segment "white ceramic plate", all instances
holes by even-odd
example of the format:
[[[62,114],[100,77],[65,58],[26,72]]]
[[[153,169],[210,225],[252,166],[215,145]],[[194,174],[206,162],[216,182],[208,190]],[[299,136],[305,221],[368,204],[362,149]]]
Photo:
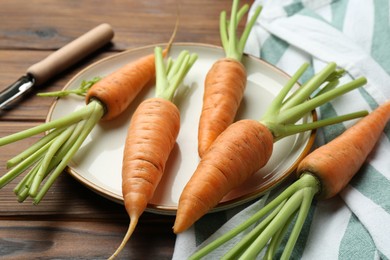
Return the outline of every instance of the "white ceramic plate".
[[[170,54],[174,59],[181,50],[187,50],[198,54],[198,59],[185,79],[184,83],[175,100],[181,112],[181,128],[176,145],[169,159],[164,176],[147,210],[151,212],[166,214],[175,214],[179,197],[183,188],[195,169],[199,161],[197,150],[197,126],[202,104],[203,84],[206,73],[216,60],[224,56],[223,50],[219,47],[201,44],[179,43],[172,47]],[[96,126],[68,167],[70,174],[82,183],[96,192],[116,202],[123,203],[123,198],[121,192],[121,175],[122,153],[128,125],[134,110],[139,103],[146,98],[154,95],[154,86],[152,85],[145,89],[125,112],[118,118],[109,122],[103,122]],[[299,160],[308,153],[313,142],[314,133],[308,132],[289,137],[275,143],[274,152],[268,164],[243,185],[226,196],[213,211],[229,208],[259,196],[285,179],[296,167]],[[246,91],[237,118],[260,119],[263,113],[271,101],[290,77],[273,66],[257,58],[245,56],[243,62],[247,68],[248,80]],[[103,76],[131,61],[153,52],[153,45],[120,53],[102,60],[88,67],[76,75],[65,87],[69,89],[77,88],[83,80],[89,80],[96,76]],[[72,96],[60,99],[53,104],[47,119],[49,121],[59,118],[85,105],[84,99]],[[312,121],[315,116],[311,114],[302,120]]]

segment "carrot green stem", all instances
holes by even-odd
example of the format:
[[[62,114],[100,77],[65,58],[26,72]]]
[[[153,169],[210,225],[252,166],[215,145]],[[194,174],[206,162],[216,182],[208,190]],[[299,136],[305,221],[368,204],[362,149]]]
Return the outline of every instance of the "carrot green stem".
[[[23,202],[29,195],[29,190],[35,176],[38,171],[41,164],[41,161],[39,161],[39,162],[35,164],[33,168],[31,169],[29,173],[24,176],[24,177],[18,184],[14,189],[14,192],[17,196],[18,202]]]
[[[63,132],[64,128],[60,128],[62,129],[56,129],[52,131],[48,134],[46,135],[37,142],[16,156],[12,158],[7,161],[7,168],[9,168],[13,167],[33,154],[40,150],[44,147],[48,147],[51,146],[46,144],[51,144],[52,140],[57,137],[57,136]]]
[[[237,39],[236,35],[237,25],[239,21],[237,21],[236,16],[237,14],[239,1],[235,0],[234,0],[232,6],[231,11],[230,24],[229,22],[228,32],[229,38],[227,54],[228,57],[232,57],[238,60],[240,60],[239,53],[237,49]]]
[[[6,137],[0,138],[0,145],[5,145],[46,131],[50,132],[37,142],[23,152],[8,161],[7,166],[13,168],[0,178],[0,188],[5,185],[18,176],[28,168],[32,166],[31,170],[27,174],[19,183],[14,190],[18,197],[18,201],[22,202],[29,196],[33,197],[35,204],[39,203],[48,190],[73,157],[91,131],[104,114],[104,106],[97,101],[92,101],[86,106],[64,117],[11,135]],[[48,177],[45,183],[42,182]]]
[[[286,233],[289,227],[289,224],[293,221],[294,217],[294,215],[291,215],[284,225],[284,227],[277,231],[273,237],[272,237],[270,242],[268,246],[267,245],[267,250],[264,258],[272,260],[274,257],[275,253],[282,241],[283,237]]]
[[[27,187],[28,183],[31,183],[33,175],[34,175],[33,173],[39,166],[41,162],[39,160],[33,167],[22,179],[15,187],[13,191],[14,191],[15,194],[18,194]]]
[[[275,142],[287,136],[321,127],[364,116],[367,114],[367,111],[362,111],[341,116],[315,122],[304,123],[299,125],[294,124],[318,107],[346,93],[366,84],[367,80],[363,77],[353,80],[340,86],[335,86],[339,83],[339,79],[344,73],[344,69],[336,70],[337,67],[335,63],[330,63],[325,68],[315,75],[300,87],[293,91],[293,87],[306,70],[309,65],[303,64],[285,85],[269,106],[261,118],[260,122],[269,128],[274,137]]]
[[[250,232],[238,243],[233,247],[224,255],[222,259],[232,259],[236,258],[243,253],[244,249],[251,245],[255,239],[261,234],[266,227],[271,221],[279,212],[283,206],[285,202],[284,200],[280,205],[276,208],[267,216]]]
[[[220,14],[219,24],[220,30],[220,35],[222,46],[226,54],[226,50],[228,50],[228,44],[229,40],[227,30],[227,18],[226,11],[222,11]]]
[[[269,203],[248,219],[231,230],[227,232],[193,254],[189,259],[200,259],[205,256],[254,224],[259,221],[256,227],[244,237],[245,241],[241,241],[224,256],[225,260],[232,257],[235,259],[255,259],[258,254],[262,251],[270,240],[274,238],[275,247],[280,243],[281,235],[285,233],[288,225],[296,217],[295,223],[289,239],[286,246],[286,252],[282,255],[282,259],[288,259],[310,208],[311,203],[314,197],[320,190],[320,184],[316,177],[310,174],[303,174],[299,179],[292,184]],[[272,259],[276,250],[271,248],[266,255]]]
[[[236,20],[236,29],[239,22],[240,22],[244,15],[248,12],[249,8],[249,5],[245,4],[247,5],[243,5],[239,10],[237,13]]]
[[[248,22],[240,38],[237,34],[238,25],[244,15],[249,9],[248,5],[244,5],[242,8],[238,9],[239,0],[234,0],[232,5],[230,19],[228,23],[227,18],[226,11],[222,11],[220,15],[220,34],[222,45],[225,51],[226,57],[234,59],[241,61],[245,45],[250,32],[260,13],[262,8],[261,6],[258,7],[251,18]]]
[[[284,101],[291,90],[297,83],[300,77],[302,76],[309,66],[309,64],[304,62],[301,66],[294,74],[285,85],[278,94],[271,102],[263,116],[263,118],[269,118],[275,116],[279,111],[282,106]]]
[[[278,231],[277,227],[281,226],[290,219],[291,215],[295,213],[299,207],[299,203],[302,199],[302,194],[298,192],[292,195],[283,206],[281,210],[278,213],[266,227],[264,230],[255,240],[245,251],[240,257],[239,259],[255,259],[260,252],[266,245],[270,240],[273,235]]]
[[[295,244],[297,240],[303,225],[310,209],[311,204],[316,193],[317,192],[310,187],[309,188],[305,188],[302,190],[303,196],[302,200],[297,219],[294,226],[284,250],[281,259],[289,259]],[[287,229],[287,227],[289,223],[287,223],[286,227]],[[313,177],[311,174],[309,177]]]
[[[160,97],[172,101],[172,100],[177,89],[192,66],[195,62],[197,58],[197,54],[191,54],[187,51],[182,51],[179,55],[175,61],[169,60],[165,64],[164,60],[161,47],[155,47],[156,71],[156,97]]]
[[[272,210],[276,208],[281,204],[295,192],[299,185],[294,183],[290,186],[277,197],[252,216],[242,223],[224,234],[202,248],[193,254],[189,259],[200,259],[231,239],[248,228],[268,214]]]
[[[0,138],[0,146],[15,142],[35,135],[52,129],[66,127],[80,121],[88,118],[93,110],[93,105],[88,105],[68,115],[58,119],[37,126],[5,137]]]
[[[86,122],[86,123],[82,125],[82,130],[80,134],[70,148],[65,150],[65,155],[60,157],[61,161],[55,169],[51,174],[48,180],[44,183],[43,187],[39,190],[38,194],[34,198],[34,204],[38,204],[53,184],[57,178],[62,172],[79,149],[86,138],[103,115],[104,114],[104,110],[100,104],[101,103],[94,102],[94,109],[91,114],[90,118]]]
[[[39,93],[36,95],[43,97],[62,97],[67,96],[72,94],[80,96],[85,96],[87,92],[92,86],[94,84],[100,80],[102,78],[100,77],[94,77],[93,79],[88,81],[84,80],[81,83],[79,88],[75,89],[68,89],[59,91],[47,92],[43,93]]]
[[[34,153],[32,154],[22,161],[9,171],[0,178],[0,188],[4,187],[6,185],[21,174],[23,172],[40,159],[44,153],[45,153],[52,143],[54,141],[51,141],[43,146]]]
[[[339,85],[339,83],[340,83],[338,79],[333,81],[332,81],[327,84],[321,89],[315,93],[313,94],[312,98],[322,95],[324,93],[333,89]]]
[[[279,122],[288,123],[294,123],[298,120],[309,111],[310,111],[321,105],[322,105],[350,91],[362,86],[367,82],[366,78],[361,77],[329,91],[312,99],[308,100],[304,102],[302,101],[298,103],[292,107],[286,109],[281,113],[279,114],[278,119]]]
[[[332,62],[331,62],[322,70],[318,73],[316,74],[304,84],[304,86],[296,91],[292,97],[286,101],[283,105],[283,109],[287,109],[301,103],[310,97],[313,92],[318,89],[321,84],[326,81],[329,76],[334,72],[336,68],[336,64]]]
[[[270,125],[272,124],[267,124],[274,134],[274,142],[275,142],[287,136],[303,132],[310,130],[313,130],[330,125],[344,122],[345,121],[351,120],[363,117],[367,115],[369,111],[364,110],[360,111],[354,112],[347,114],[330,118],[323,119],[311,122],[299,124],[290,124],[286,125],[280,124]]]
[[[47,170],[52,159],[55,154],[70,136],[74,130],[74,126],[72,126],[68,128],[54,141],[45,154],[42,161],[42,164],[36,176],[35,177],[30,190],[30,195],[33,197],[37,194],[39,186],[43,179]]]
[[[261,12],[262,8],[262,6],[259,6],[259,7],[255,9],[255,11],[253,15],[247,24],[242,35],[241,36],[239,43],[238,49],[241,53],[241,56],[250,33],[255,23]]]

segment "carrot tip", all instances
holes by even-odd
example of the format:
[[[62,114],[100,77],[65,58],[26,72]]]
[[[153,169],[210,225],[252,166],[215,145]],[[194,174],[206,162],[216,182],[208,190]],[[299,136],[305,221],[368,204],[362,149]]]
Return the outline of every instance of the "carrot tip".
[[[138,222],[138,217],[134,217],[130,219],[130,221],[128,229],[121,243],[114,253],[108,258],[110,260],[115,259],[123,249],[127,242],[130,238],[136,227]]]

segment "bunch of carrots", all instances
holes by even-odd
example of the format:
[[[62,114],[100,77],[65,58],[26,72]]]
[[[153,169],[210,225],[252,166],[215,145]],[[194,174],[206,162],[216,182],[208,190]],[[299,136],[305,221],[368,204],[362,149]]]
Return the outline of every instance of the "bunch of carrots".
[[[190,227],[202,216],[207,213],[221,201],[223,197],[243,183],[253,174],[263,167],[271,157],[273,150],[273,143],[287,136],[352,119],[365,116],[368,111],[360,111],[332,118],[323,119],[318,121],[296,124],[302,117],[317,107],[343,94],[362,86],[366,83],[366,78],[359,78],[340,86],[336,84],[344,71],[337,70],[336,63],[331,63],[296,90],[291,92],[298,80],[307,69],[308,64],[303,64],[282,89],[272,102],[260,120],[244,119],[235,122],[219,135],[201,159],[195,171],[184,188],[180,197],[174,227],[174,233],[181,233]]]
[[[236,33],[238,22],[247,10],[247,6],[238,9],[238,1],[234,0],[232,7],[230,22],[226,21],[226,12],[222,12],[220,18],[220,30],[221,38],[227,57],[217,61],[211,68],[206,76],[202,110],[199,123],[198,138],[198,149],[201,159],[195,171],[184,188],[180,197],[173,229],[175,233],[183,232],[214,207],[231,191],[241,185],[253,174],[266,165],[272,155],[274,142],[291,135],[367,115],[367,111],[361,111],[338,117],[309,123],[295,124],[317,107],[343,94],[366,84],[366,78],[360,78],[338,87],[339,79],[345,72],[337,67],[336,63],[331,63],[294,92],[293,88],[309,65],[304,63],[277,96],[260,120],[247,119],[233,122],[243,94],[246,82],[246,75],[244,66],[240,61],[242,57],[242,51],[251,28],[261,11],[261,7],[257,8],[239,40]]]
[[[226,56],[213,65],[206,77],[202,108],[198,133],[198,152],[201,159],[197,168],[181,194],[173,230],[176,234],[183,232],[216,205],[232,190],[240,185],[266,164],[272,155],[274,143],[287,136],[368,115],[366,110],[312,122],[299,123],[301,119],[319,106],[365,84],[366,78],[359,78],[339,86],[339,80],[344,73],[334,62],[329,64],[301,86],[297,83],[309,65],[304,63],[285,85],[259,120],[247,119],[233,122],[245,90],[247,74],[242,60],[244,47],[251,29],[261,11],[257,9],[245,28],[242,36],[238,37],[236,32],[238,24],[248,9],[248,4],[238,9],[239,1],[233,0],[230,21],[226,20],[226,11],[221,12],[220,22],[221,40]],[[64,117],[0,139],[0,146],[44,132],[48,133],[35,144],[9,161],[7,166],[12,169],[0,178],[0,187],[6,185],[26,170],[31,169],[15,189],[19,201],[24,201],[29,195],[37,205],[58,176],[64,169],[99,120],[113,120],[125,110],[146,84],[156,77],[156,96],[142,102],[132,116],[125,144],[122,172],[122,190],[125,207],[130,218],[129,228],[121,244],[111,258],[117,256],[127,242],[135,228],[139,218],[147,206],[164,172],[166,162],[178,135],[180,126],[180,112],[172,101],[176,90],[196,60],[196,56],[183,51],[175,61],[169,59],[165,63],[171,44],[171,40],[166,49],[156,48],[154,53],[128,64],[104,78],[94,80],[86,90],[86,106]],[[202,256],[261,218],[270,210],[276,208],[243,244],[253,244],[250,251],[244,253],[240,245],[229,256],[235,258],[243,253],[243,257],[254,256],[272,238],[272,248],[277,246],[290,215],[291,203],[295,210],[302,204],[297,223],[285,255],[288,257],[311,202],[316,194],[326,197],[333,196],[347,183],[372,148],[368,146],[358,150],[363,151],[346,171],[348,176],[342,184],[330,182],[335,173],[324,170],[310,159],[315,156],[316,152],[301,163],[298,170],[303,175],[294,185],[249,221],[194,255],[194,259]],[[379,119],[372,119],[382,122],[377,132],[388,119],[389,102],[379,110],[388,112],[373,113],[365,118],[373,118],[377,113],[383,116]],[[378,138],[376,134],[371,137],[370,145]],[[328,157],[322,151],[319,158]],[[365,123],[366,127],[371,127],[372,123]],[[273,249],[268,254],[273,255]]]

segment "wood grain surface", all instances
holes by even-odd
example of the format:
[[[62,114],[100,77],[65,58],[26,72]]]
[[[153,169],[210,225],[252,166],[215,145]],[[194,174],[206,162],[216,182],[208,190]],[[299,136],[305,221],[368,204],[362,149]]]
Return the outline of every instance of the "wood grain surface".
[[[223,10],[230,10],[231,1],[223,0],[181,0],[138,1],[124,0],[103,1],[97,0],[71,0],[67,1],[55,0],[0,0],[0,92],[24,74],[28,67],[44,58],[54,51],[101,23],[110,23],[115,32],[114,41],[44,84],[5,111],[0,111],[0,137],[40,124],[44,121],[53,99],[35,97],[36,92],[59,90],[80,70],[98,60],[124,50],[169,41],[178,13],[180,18],[179,29],[175,38],[176,42],[193,42],[220,45],[219,30],[219,13]],[[0,190],[0,259],[107,259],[119,244],[127,228],[128,218],[122,205],[115,203],[96,194],[76,181],[64,171],[39,206],[33,206],[30,200],[19,204],[12,192],[18,178]],[[171,259],[174,250],[175,236],[172,232],[174,217],[148,213],[144,213],[133,236],[118,259]],[[0,147],[0,175],[6,172],[6,161],[36,141],[39,135],[16,143]],[[253,1],[241,1],[240,4],[251,3]]]

